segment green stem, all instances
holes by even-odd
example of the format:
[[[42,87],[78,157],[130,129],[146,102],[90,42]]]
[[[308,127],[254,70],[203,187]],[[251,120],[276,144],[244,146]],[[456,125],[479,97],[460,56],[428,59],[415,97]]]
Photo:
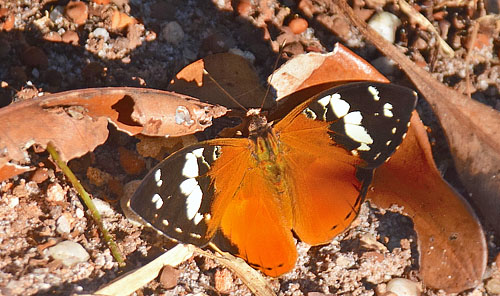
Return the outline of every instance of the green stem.
[[[47,144],[47,150],[65,175],[70,181],[79,194],[82,200],[89,210],[94,220],[97,224],[104,238],[110,249],[113,256],[120,266],[124,266],[125,263],[119,250],[117,246],[112,237],[104,226],[102,219],[97,209],[91,199],[89,195],[83,187],[77,178],[73,173],[66,163],[61,159],[59,154],[56,150],[52,143]]]

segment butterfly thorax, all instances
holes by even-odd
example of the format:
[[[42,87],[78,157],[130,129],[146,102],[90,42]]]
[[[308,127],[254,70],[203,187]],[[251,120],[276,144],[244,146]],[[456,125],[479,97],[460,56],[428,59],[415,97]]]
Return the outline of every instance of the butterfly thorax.
[[[249,139],[252,140],[254,150],[252,154],[256,162],[255,166],[261,169],[267,180],[271,181],[276,186],[281,187],[283,183],[283,178],[285,165],[280,157],[282,153],[278,137],[272,127],[272,123],[268,123],[266,117],[255,110],[255,114],[250,114],[250,122],[248,126],[249,134]],[[279,191],[283,191],[280,188]]]

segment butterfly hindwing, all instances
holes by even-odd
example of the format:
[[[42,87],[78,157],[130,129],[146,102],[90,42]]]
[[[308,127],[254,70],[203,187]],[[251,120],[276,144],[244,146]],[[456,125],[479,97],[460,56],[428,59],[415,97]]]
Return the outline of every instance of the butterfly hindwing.
[[[171,155],[160,163],[148,173],[130,201],[130,208],[140,216],[155,229],[169,237],[185,243],[189,243],[200,246],[206,245],[211,238],[206,236],[208,226],[211,216],[210,212],[214,197],[214,188],[210,178],[207,174],[212,163],[217,159],[220,147],[216,145],[205,145],[201,143],[187,147]]]

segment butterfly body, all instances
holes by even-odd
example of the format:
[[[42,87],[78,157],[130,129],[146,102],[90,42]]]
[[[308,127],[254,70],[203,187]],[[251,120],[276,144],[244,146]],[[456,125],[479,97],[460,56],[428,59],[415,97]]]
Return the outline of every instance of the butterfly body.
[[[265,117],[258,112],[249,113],[248,137],[213,139],[184,148],[165,159],[148,174],[130,201],[130,207],[150,225],[164,234],[181,242],[202,246],[218,236],[223,238],[236,248],[235,253],[256,268],[271,276],[277,276],[293,268],[297,255],[294,239],[294,234],[301,240],[312,245],[324,244],[346,229],[356,217],[370,180],[358,177],[358,168],[372,170],[388,159],[403,139],[416,98],[414,92],[405,88],[377,83],[359,83],[333,88],[299,105],[277,123],[268,123]]]

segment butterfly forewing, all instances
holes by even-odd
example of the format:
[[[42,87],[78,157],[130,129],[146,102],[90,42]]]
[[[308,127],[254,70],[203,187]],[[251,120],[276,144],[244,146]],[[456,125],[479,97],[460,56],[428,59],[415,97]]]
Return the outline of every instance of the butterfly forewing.
[[[407,130],[410,117],[416,102],[416,93],[411,89],[391,84],[368,82],[352,83],[333,88],[318,95],[307,107],[303,113],[314,119],[330,122],[330,134],[335,142],[354,154],[360,156],[365,162],[364,168],[375,168],[384,163],[401,143]]]
[[[130,201],[130,208],[140,216],[155,229],[169,237],[185,243],[189,243],[200,246],[206,245],[211,237],[206,237],[207,225],[211,218],[210,211],[214,196],[214,188],[211,178],[207,175],[213,162],[217,159],[221,147],[216,145],[197,144],[185,148],[171,155],[150,171],[134,194]]]

